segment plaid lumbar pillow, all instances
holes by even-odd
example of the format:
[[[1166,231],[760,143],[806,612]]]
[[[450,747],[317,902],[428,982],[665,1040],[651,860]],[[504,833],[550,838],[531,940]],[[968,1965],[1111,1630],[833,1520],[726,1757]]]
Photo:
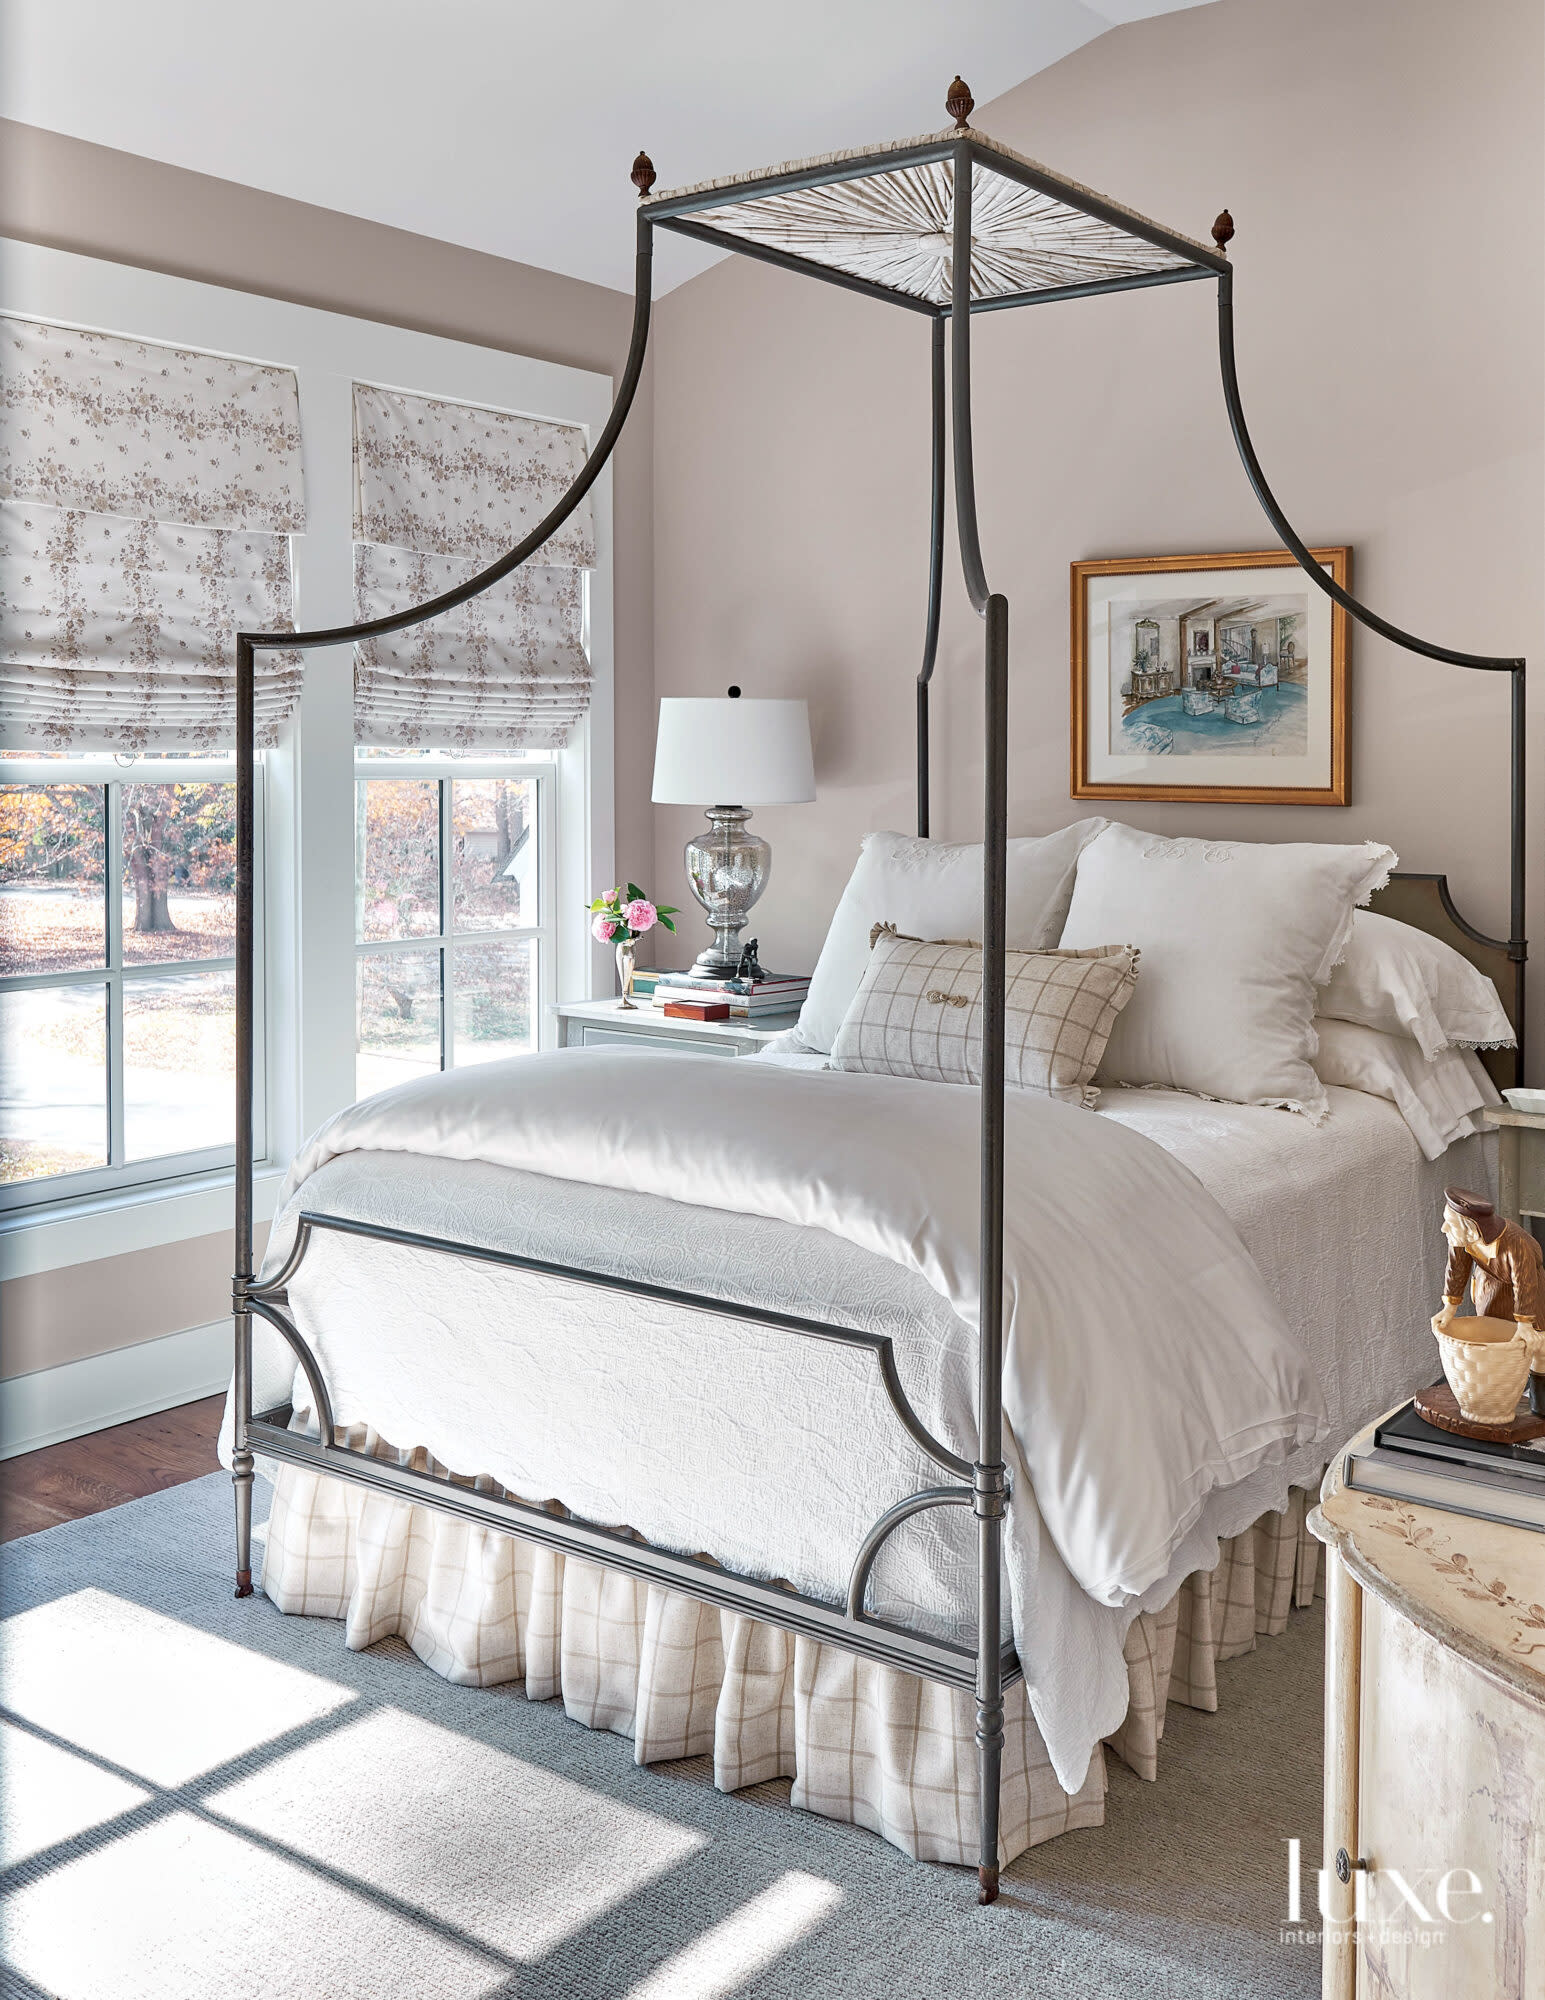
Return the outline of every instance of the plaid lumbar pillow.
[[[869,966],[834,1041],[830,1062],[838,1069],[975,1085],[981,1078],[981,951],[975,943],[916,940],[883,925],[874,929]],[[1139,951],[1129,945],[1078,950],[1010,951],[1006,954],[1005,1076],[1007,1084],[1092,1108],[1099,1096],[1092,1080],[1119,1012],[1132,996],[1138,975]]]

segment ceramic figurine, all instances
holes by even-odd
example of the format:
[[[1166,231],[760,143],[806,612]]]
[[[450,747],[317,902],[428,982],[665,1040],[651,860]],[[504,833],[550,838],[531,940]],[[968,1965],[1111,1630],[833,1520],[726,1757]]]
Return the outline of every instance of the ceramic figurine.
[[[1545,1271],[1545,1254],[1532,1234],[1498,1215],[1489,1198],[1460,1188],[1445,1188],[1444,1234],[1449,1243],[1442,1309],[1432,1323],[1440,1336],[1461,1337],[1461,1328],[1451,1327],[1467,1281],[1471,1284],[1473,1308],[1480,1317],[1515,1321],[1529,1346],[1530,1408],[1537,1415],[1545,1416]]]

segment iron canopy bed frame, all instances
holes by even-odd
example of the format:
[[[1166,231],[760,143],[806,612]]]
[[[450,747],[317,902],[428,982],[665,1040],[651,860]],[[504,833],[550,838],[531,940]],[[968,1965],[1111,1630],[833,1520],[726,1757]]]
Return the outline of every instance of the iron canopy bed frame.
[[[1001,1636],[1003,1523],[1011,1500],[1002,1449],[1005,954],[1006,920],[1008,601],[990,588],[980,545],[974,487],[970,364],[974,314],[1176,283],[1215,281],[1223,394],[1238,452],[1268,521],[1314,583],[1366,627],[1409,651],[1464,668],[1511,677],[1510,937],[1504,943],[1461,926],[1490,968],[1506,965],[1521,1045],[1524,957],[1524,660],[1473,655],[1413,637],[1368,609],[1322,571],[1269,489],[1246,428],[1235,365],[1229,215],[1219,215],[1210,247],[1161,227],[1021,157],[968,125],[973,98],[957,77],[946,100],[955,127],[914,142],[829,158],[653,198],[654,166],[640,153],[631,174],[639,192],[633,332],[614,406],[578,479],[545,519],[508,553],[464,584],[403,613],[316,631],[237,634],[237,870],[234,1479],[237,1597],[250,1595],[254,1452],[508,1532],[971,1693],[980,1786],[978,1900],[996,1899],[1004,1691],[1022,1672]],[[259,1282],[253,1260],[254,1074],[254,658],[257,650],[335,647],[413,627],[477,595],[534,555],[584,497],[614,450],[638,389],[649,331],[653,236],[661,228],[924,315],[931,321],[931,538],[925,642],[916,687],[917,833],[929,834],[929,691],[937,653],[943,578],[947,435],[952,432],[955,514],[964,585],[985,627],[984,911],[976,1458],[968,1461],[928,1431],[902,1388],[890,1339],[881,1334],[460,1242],[305,1212],[284,1269]],[[340,1444],[322,1368],[290,1315],[286,1291],[318,1231],[370,1237],[543,1276],[870,1351],[897,1422],[951,1481],[906,1496],[875,1522],[856,1553],[844,1604],[828,1603],[501,1493],[489,1494]],[[978,1538],[975,1644],[954,1643],[869,1616],[865,1590],[879,1549],[902,1521],[934,1507],[970,1508]],[[252,1410],[252,1322],[256,1316],[283,1337],[309,1386],[317,1435],[290,1430],[291,1408]]]

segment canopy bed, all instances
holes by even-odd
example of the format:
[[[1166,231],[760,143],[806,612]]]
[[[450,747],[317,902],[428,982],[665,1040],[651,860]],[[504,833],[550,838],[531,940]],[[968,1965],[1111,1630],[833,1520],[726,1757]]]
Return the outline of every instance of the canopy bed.
[[[1006,1561],[1020,1577],[1033,1557],[1040,1506],[1060,1547],[1081,1533],[1050,1478],[1035,1491],[1004,1421],[1005,1364],[1010,1361],[1021,1217],[1004,1218],[1005,1163],[1020,1163],[1014,1198],[1030,1213],[1042,1197],[1026,1181],[1038,1148],[1058,1148],[1059,1170],[1124,1222],[1152,1260],[1132,1283],[1133,1311],[1174,1254],[1216,1255],[1238,1302],[1259,1283],[1173,1181],[1171,1225],[1144,1237],[1135,1187],[1157,1169],[1134,1154],[1119,1117],[1138,1130],[1158,1109],[1137,1100],[1109,1122],[1060,1105],[1025,1112],[1005,1086],[1005,992],[1008,946],[1008,604],[989,584],[979,540],[973,476],[970,333],[974,314],[1176,283],[1215,282],[1224,397],[1241,459],[1270,522],[1316,585],[1372,631],[1438,661],[1511,677],[1511,936],[1499,943],[1463,924],[1438,878],[1395,877],[1380,905],[1447,939],[1498,980],[1521,1042],[1524,956],[1524,661],[1471,655],[1403,634],[1324,574],[1271,495],[1245,427],[1234,360],[1229,216],[1218,217],[1211,247],[1164,228],[1024,158],[969,126],[972,98],[957,78],[947,100],[955,128],[910,142],[814,160],[656,196],[652,164],[640,154],[634,332],[613,411],[570,491],[522,542],[463,586],[397,615],[317,632],[242,633],[237,640],[238,842],[235,1364],[232,1399],[238,1596],[250,1594],[253,1453],[473,1523],[960,1692],[973,1700],[979,1899],[997,1897],[1005,1694],[1026,1672],[1003,1602]],[[539,1057],[517,1087],[435,1078],[439,1141],[387,1135],[369,1101],[328,1128],[291,1172],[295,1201],[260,1279],[253,1263],[254,654],[350,644],[424,622],[485,589],[532,557],[579,503],[613,450],[638,388],[649,328],[653,232],[665,228],[921,315],[931,321],[932,509],[926,632],[916,691],[918,836],[929,836],[929,694],[940,629],[947,451],[952,447],[957,532],[967,593],[985,625],[980,1098],[923,1106],[928,1084],[889,1083],[883,1104],[867,1078],[785,1079],[803,1125],[768,1139],[783,1164],[752,1202],[761,1236],[720,1217],[715,1290],[694,1284],[692,1254],[623,1276],[586,1250],[613,1211],[585,1216],[597,1188],[621,1189],[615,1201],[703,1201],[718,1159],[714,1117],[670,1106],[661,1072],[639,1083],[633,1124],[660,1128],[662,1158],[636,1177],[608,1178],[606,1108],[620,1055],[591,1056],[589,1098],[552,1089]],[[638,1532],[649,1504],[598,1489],[592,1512],[514,1498],[533,1486],[448,1477],[434,1461],[378,1454],[358,1423],[337,1421],[335,1396],[293,1303],[308,1286],[363,1284],[362,1265],[323,1264],[353,1243],[402,1279],[407,1255],[545,1287],[548,1299],[623,1300],[651,1326],[736,1328],[759,1356],[817,1342],[820,1370],[852,1369],[846,1411],[893,1423],[895,1449],[850,1444],[840,1462],[856,1474],[870,1458],[913,1485],[861,1531],[844,1580],[831,1587],[829,1551],[792,1545],[783,1563],[728,1521],[712,1543]],[[928,1305],[896,1293],[833,1320],[756,1282],[777,1229],[821,1230],[799,1154],[806,1142],[866,1220],[851,1240],[879,1253],[909,1199],[954,1325],[972,1329],[971,1352],[940,1331],[924,1399],[895,1326],[926,1322]],[[487,1217],[485,1170],[497,1164],[530,1227],[449,1235],[403,1223],[390,1182],[424,1153],[437,1156],[442,1210]],[[952,1557],[919,1567],[913,1618],[875,1586],[878,1561],[943,1510],[975,1537],[964,1586]],[[887,1221],[873,1183],[919,1142],[908,1118],[935,1120],[938,1151],[957,1169],[959,1211],[893,1186]],[[277,1331],[298,1366],[310,1408],[254,1407],[253,1319]],[[1272,1350],[1289,1411],[1284,1448],[1308,1447],[1316,1434],[1287,1358]],[[1157,1569],[1123,1568],[1116,1594],[1135,1604],[1189,1544],[1183,1521]],[[971,1638],[962,1638],[932,1589],[942,1565],[969,1602]],[[328,1205],[322,1196],[363,1157],[373,1160],[374,1192]],[[762,1085],[741,1062],[714,1087],[744,1091],[753,1117]],[[542,1202],[541,1176],[552,1172],[574,1198],[561,1218]],[[1042,1605],[1076,1625],[1082,1592]],[[1132,1402],[1163,1397],[1160,1383],[1132,1378]],[[847,1300],[854,1285],[833,1266],[831,1297]],[[759,1392],[781,1408],[774,1363]],[[857,1126],[871,1152],[844,1152]],[[1015,1427],[1034,1432],[1033,1395]]]

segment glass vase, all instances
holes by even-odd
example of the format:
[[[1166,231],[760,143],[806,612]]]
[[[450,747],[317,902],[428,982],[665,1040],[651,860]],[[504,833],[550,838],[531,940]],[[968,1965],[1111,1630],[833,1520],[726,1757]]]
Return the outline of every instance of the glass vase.
[[[635,969],[636,940],[630,939],[614,945],[617,973],[622,995],[620,1005],[623,1010],[635,1010],[636,1004],[631,998]]]

